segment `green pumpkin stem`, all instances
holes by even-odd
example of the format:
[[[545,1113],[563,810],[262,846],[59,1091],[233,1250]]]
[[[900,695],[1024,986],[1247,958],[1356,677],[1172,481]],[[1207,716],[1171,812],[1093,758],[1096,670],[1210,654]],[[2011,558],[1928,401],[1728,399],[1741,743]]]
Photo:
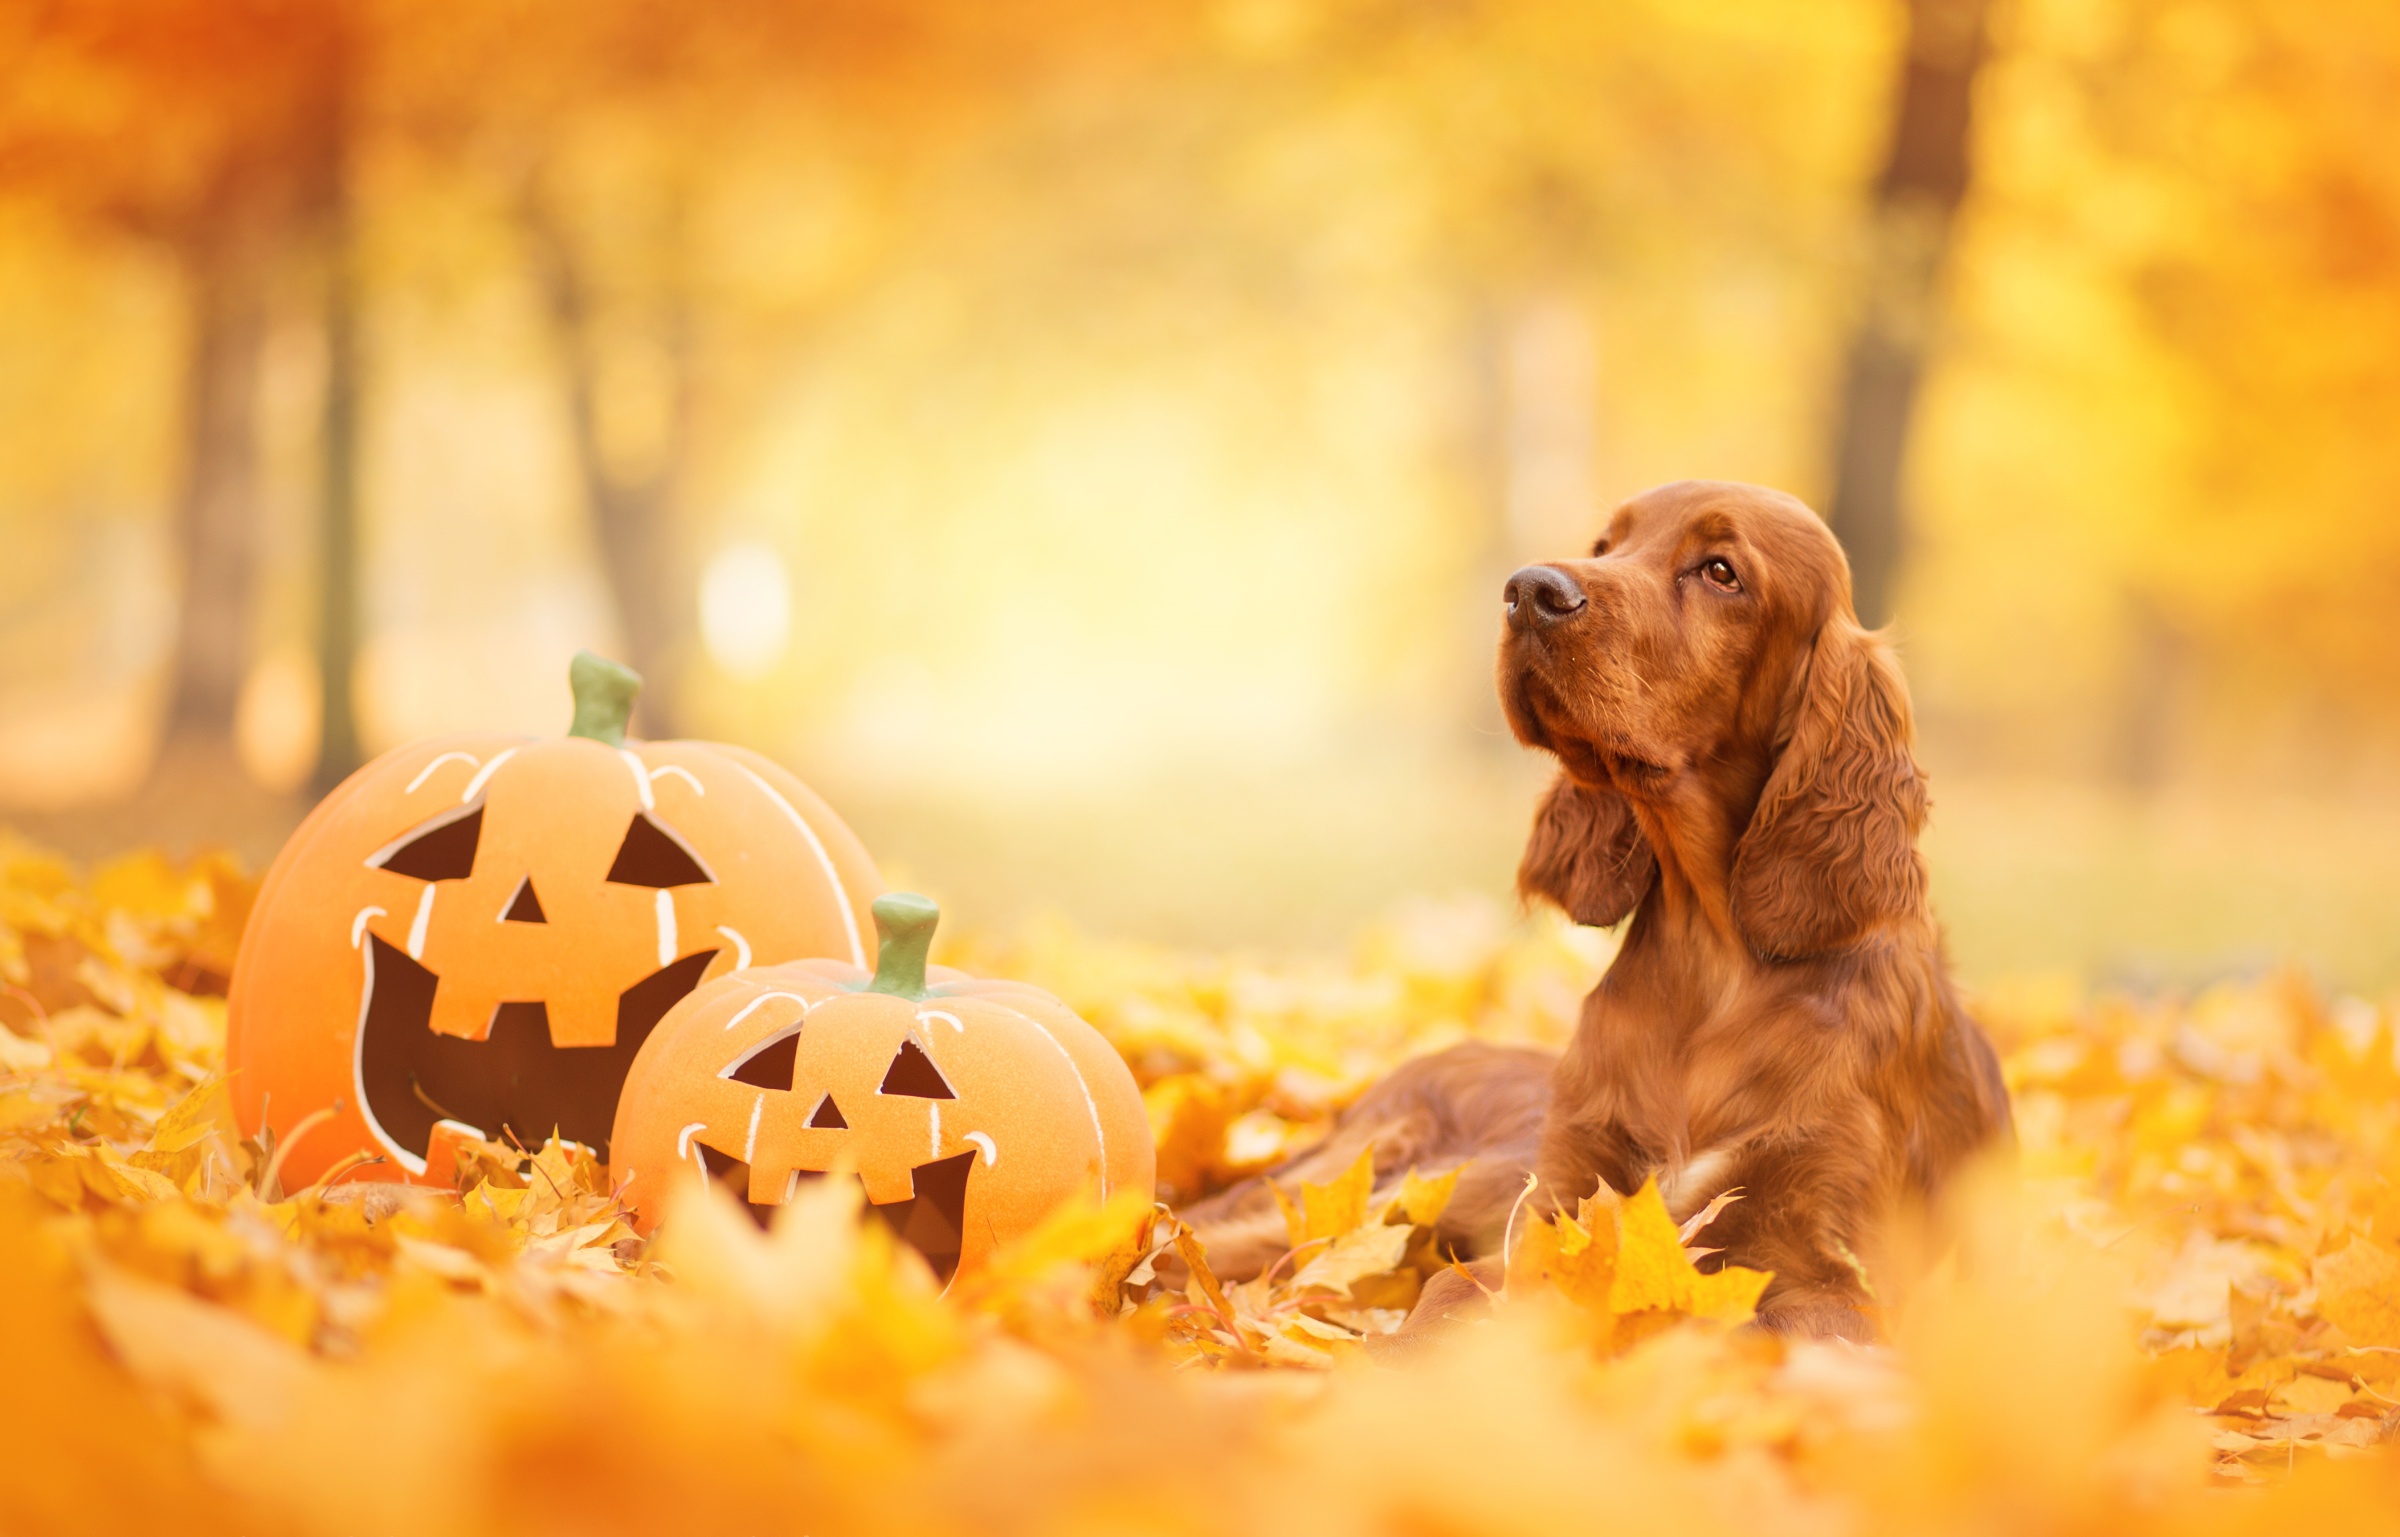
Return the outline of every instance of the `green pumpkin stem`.
[[[870,909],[880,937],[876,973],[863,991],[888,994],[914,1001],[928,996],[926,972],[928,954],[940,912],[932,899],[913,893],[889,893],[875,900]]]
[[[632,709],[642,684],[641,676],[629,667],[584,650],[577,653],[570,664],[569,677],[575,712],[567,735],[594,740],[611,747],[620,747],[624,741]]]

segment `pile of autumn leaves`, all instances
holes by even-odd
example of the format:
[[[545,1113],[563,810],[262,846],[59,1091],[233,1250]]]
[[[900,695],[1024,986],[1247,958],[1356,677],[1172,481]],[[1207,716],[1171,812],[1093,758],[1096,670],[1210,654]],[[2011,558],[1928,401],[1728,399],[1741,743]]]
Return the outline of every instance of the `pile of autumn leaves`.
[[[1259,1281],[1221,1285],[1180,1223],[1127,1206],[1073,1208],[945,1298],[838,1180],[819,1182],[763,1234],[728,1201],[690,1200],[651,1246],[620,1222],[602,1171],[573,1147],[475,1149],[456,1195],[374,1186],[285,1191],[275,1149],[240,1138],[218,1077],[224,981],[250,889],[227,864],[135,857],[78,881],[53,860],[0,840],[0,1476],[11,1532],[936,1532],[2239,1531],[2400,1528],[2400,1471],[2382,1446],[2400,1424],[2400,1082],[2389,1013],[2278,980],[2145,1003],[2023,996],[1986,999],[2018,1099],[2022,1175],[1979,1194],[1961,1215],[1979,1266],[1889,1300],[1890,1348],[1783,1342],[1741,1329],[1765,1277],[1694,1269],[1709,1213],[1679,1231],[1652,1191],[1523,1224],[1494,1318],[1402,1354],[1385,1340],[1436,1263],[1424,1235],[1451,1182],[1431,1169],[1378,1203],[1363,1173],[1288,1193],[1293,1253]],[[1601,959],[1585,936],[1463,906],[1407,909],[1339,963],[1269,970],[1085,940],[1061,929],[966,945],[949,960],[1050,985],[1111,1036],[1146,1085],[1170,1202],[1268,1163],[1394,1059],[1467,1036],[1556,1043]],[[1190,1282],[1171,1292],[1155,1276],[1170,1249]]]

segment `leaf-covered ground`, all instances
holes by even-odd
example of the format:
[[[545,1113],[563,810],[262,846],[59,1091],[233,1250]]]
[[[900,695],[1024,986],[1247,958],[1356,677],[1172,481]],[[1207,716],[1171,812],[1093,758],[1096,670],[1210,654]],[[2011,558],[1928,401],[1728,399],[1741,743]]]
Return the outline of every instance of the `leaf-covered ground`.
[[[2166,1000],[1996,995],[1980,1003],[2005,1052],[2024,1144],[2015,1178],[1993,1177],[1962,1218],[1979,1259],[1886,1302],[1892,1347],[1784,1343],[1740,1328],[1763,1277],[1694,1271],[1707,1213],[1680,1233],[1649,1191],[1525,1229],[1494,1316],[1420,1350],[1383,1343],[1434,1264],[1421,1228],[1449,1193],[1437,1169],[1378,1206],[1359,1176],[1289,1193],[1294,1253],[1259,1283],[1219,1285],[1171,1215],[1075,1208],[947,1297],[827,1180],[763,1234],[729,1202],[694,1197],[650,1246],[619,1221],[603,1173],[572,1147],[472,1152],[459,1196],[360,1182],[287,1192],[273,1148],[241,1140],[221,1091],[222,989],[251,888],[231,866],[134,856],[83,879],[21,844],[0,841],[0,1498],[9,1532],[985,1532],[2182,1532],[2400,1529],[2400,1135],[2400,1080],[2389,1013],[2281,978]],[[957,946],[949,960],[1054,988],[1118,1043],[1146,1086],[1169,1203],[1268,1163],[1399,1057],[1468,1036],[1559,1041],[1602,958],[1583,936],[1465,906],[1410,909],[1338,961],[1274,970],[1045,932]]]

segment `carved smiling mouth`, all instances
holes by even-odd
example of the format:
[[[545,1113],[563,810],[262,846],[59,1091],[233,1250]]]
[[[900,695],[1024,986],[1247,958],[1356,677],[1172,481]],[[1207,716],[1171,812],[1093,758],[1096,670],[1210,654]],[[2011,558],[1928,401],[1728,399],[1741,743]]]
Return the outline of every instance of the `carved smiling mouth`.
[[[586,1145],[605,1159],[621,1087],[635,1054],[668,1010],[695,987],[719,951],[697,951],[653,972],[619,995],[615,1041],[609,1046],[556,1046],[551,1041],[546,1007],[539,1001],[500,1004],[486,1039],[479,1041],[434,1032],[429,1025],[440,978],[401,949],[369,933],[368,997],[359,1029],[357,1072],[365,1110],[374,1133],[411,1172],[424,1173],[433,1128],[443,1119],[461,1123],[487,1138],[512,1138],[521,1146],[537,1147],[551,1134]]]
[[[963,1218],[968,1179],[979,1153],[973,1147],[959,1154],[912,1167],[912,1197],[885,1204],[869,1203],[868,1209],[885,1222],[894,1234],[925,1257],[940,1284],[946,1287],[957,1271],[963,1246]],[[765,1204],[748,1201],[749,1165],[711,1146],[704,1136],[693,1139],[711,1178],[727,1185],[744,1203],[761,1228],[768,1224],[779,1203]],[[824,1171],[794,1170],[792,1189],[802,1180],[822,1179]]]

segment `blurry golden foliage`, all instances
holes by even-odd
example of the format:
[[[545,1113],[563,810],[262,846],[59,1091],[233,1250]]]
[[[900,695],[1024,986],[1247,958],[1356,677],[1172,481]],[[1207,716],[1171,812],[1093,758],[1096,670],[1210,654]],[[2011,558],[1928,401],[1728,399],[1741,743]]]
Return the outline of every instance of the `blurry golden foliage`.
[[[1965,1207],[1978,1261],[1892,1303],[1889,1346],[1865,1348],[1767,1338],[1739,1328],[1765,1277],[1697,1268],[1710,1212],[1679,1233],[1650,1189],[1524,1227],[1492,1317],[1388,1361],[1373,1350],[1434,1266],[1422,1233],[1449,1195],[1445,1171],[1424,1171],[1379,1210],[1362,1172],[1288,1194],[1294,1252],[1260,1281],[1223,1287],[1172,1214],[1074,1205],[946,1297],[839,1180],[816,1183],[763,1234],[724,1196],[695,1187],[649,1247],[620,1223],[602,1172],[579,1148],[465,1148],[456,1193],[360,1183],[284,1192],[272,1148],[242,1141],[226,1115],[212,959],[245,889],[223,866],[131,859],[88,883],[13,841],[4,847],[6,1026],[0,1035],[0,1449],[12,1531],[523,1533],[670,1529],[942,1532],[1588,1530],[1769,1533],[2385,1531],[2400,1521],[2400,1472],[2383,1448],[2400,1418],[2400,1084],[2389,1015],[2276,978],[2169,1001],[1994,997],[2024,1135],[2022,1182]],[[1543,987],[1580,988],[1592,963],[1545,934],[1517,932],[1466,958],[1375,943],[1313,975],[1092,943],[1055,931],[1011,948],[1123,1046],[1150,1088],[1206,1082],[1220,1136],[1184,1134],[1195,1189],[1250,1167],[1397,1056],[1466,1033],[1556,1038]],[[1157,1278],[1169,1249],[1187,1266],[1180,1291]]]
[[[0,730],[0,794],[64,804],[136,778],[166,647],[187,343],[227,198],[306,204],[342,177],[357,251],[364,640],[356,671],[369,746],[465,725],[546,725],[557,658],[616,629],[682,723],[894,785],[1106,782],[1129,765],[1343,749],[1364,720],[1451,732],[1482,710],[1494,580],[1514,561],[1576,549],[1606,499],[1681,474],[1758,478],[1821,496],[1826,403],[1867,268],[1860,226],[1902,35],[1900,5],[1229,0],[1167,9],[914,0],[430,4],[75,0],[1,15],[0,522],[23,556],[0,576],[0,686],[27,702]],[[2394,23],[2372,0],[2037,0],[2004,9],[1977,111],[1976,171],[1912,472],[1913,572],[1901,611],[1930,737],[1984,768],[2163,771],[2197,742],[2240,756],[2287,726],[2371,736],[2400,690],[2388,667],[2395,338]],[[259,741],[310,732],[319,256],[286,220],[254,283],[254,707]],[[349,69],[347,154],[324,145],[322,50]],[[694,614],[703,570],[737,552],[721,615]]]
[[[1901,612],[1916,688],[1954,762],[2100,769],[2146,786],[2196,764],[2318,787],[2388,761],[2400,704],[2392,601],[2400,560],[2390,509],[2400,494],[2400,453],[2386,428],[2400,395],[2400,192],[2389,147],[2400,132],[2400,18],[2372,0],[2293,7],[2262,0],[2036,0],[2006,10],[1979,104],[1978,173],[1957,258],[1948,341],[1916,450],[1918,560]]]

